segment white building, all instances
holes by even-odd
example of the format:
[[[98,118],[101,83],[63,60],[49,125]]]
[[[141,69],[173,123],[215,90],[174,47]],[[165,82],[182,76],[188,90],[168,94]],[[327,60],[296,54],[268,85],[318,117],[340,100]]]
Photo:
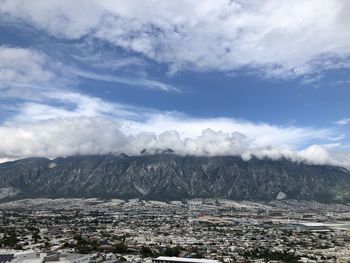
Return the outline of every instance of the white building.
[[[0,250],[0,263],[4,263],[8,262],[15,263],[20,263],[29,260],[35,260],[37,256],[35,251],[31,250],[27,251],[5,250]]]
[[[153,258],[153,263],[220,263],[220,261],[216,260],[207,259],[197,258],[192,258],[174,257],[167,257],[161,256],[154,259]]]
[[[90,263],[90,255],[72,254],[61,254],[57,253],[53,254],[42,253],[38,253],[32,250],[25,251],[7,250],[0,250],[0,263],[49,263],[47,262],[54,263]]]

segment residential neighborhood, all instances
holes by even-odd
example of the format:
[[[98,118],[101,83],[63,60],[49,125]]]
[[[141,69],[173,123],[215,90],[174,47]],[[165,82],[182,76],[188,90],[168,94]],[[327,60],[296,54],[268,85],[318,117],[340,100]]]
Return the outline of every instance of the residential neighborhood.
[[[223,262],[350,262],[350,206],[342,204],[323,204],[312,201],[278,200],[269,203],[212,199],[199,199],[165,202],[135,199],[129,200],[71,199],[28,199],[8,202],[0,204],[1,214],[1,258],[13,253],[12,259],[18,258],[16,262],[48,262],[52,261],[81,263],[92,262],[142,262],[149,263],[157,257],[203,258]],[[0,262],[12,262],[7,259]],[[19,255],[27,255],[26,259]]]

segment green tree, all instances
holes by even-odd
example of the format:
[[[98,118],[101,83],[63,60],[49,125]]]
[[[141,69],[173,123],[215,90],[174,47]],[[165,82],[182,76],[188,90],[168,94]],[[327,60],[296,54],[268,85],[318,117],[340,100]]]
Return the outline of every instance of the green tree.
[[[40,241],[41,237],[36,231],[32,236],[32,239],[34,239],[34,243],[37,243],[39,239]]]
[[[123,242],[121,242],[115,245],[115,252],[121,254],[126,253],[127,249],[127,247],[125,243]]]
[[[181,252],[179,247],[177,246],[175,247],[167,247],[164,252],[165,255],[168,256],[172,257],[175,256],[173,257],[179,256]]]
[[[3,238],[1,242],[5,247],[15,247],[17,245],[18,239],[15,231],[10,231],[5,233]]]
[[[141,255],[143,258],[148,257],[153,257],[153,253],[151,249],[148,247],[142,246],[141,251]]]

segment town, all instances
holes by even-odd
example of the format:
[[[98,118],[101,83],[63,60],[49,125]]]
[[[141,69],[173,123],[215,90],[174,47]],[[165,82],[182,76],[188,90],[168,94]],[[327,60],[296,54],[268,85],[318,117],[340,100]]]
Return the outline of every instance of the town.
[[[234,201],[217,199],[199,199],[163,202],[159,201],[133,199],[129,200],[71,199],[45,199],[41,198],[4,202],[0,204],[0,239],[1,245],[0,262],[23,262],[27,263],[54,262],[75,262],[79,263],[96,262],[142,262],[149,263],[160,257],[172,257],[214,260],[222,262],[350,262],[350,206],[342,204],[323,204],[312,201],[280,200],[265,202]]]

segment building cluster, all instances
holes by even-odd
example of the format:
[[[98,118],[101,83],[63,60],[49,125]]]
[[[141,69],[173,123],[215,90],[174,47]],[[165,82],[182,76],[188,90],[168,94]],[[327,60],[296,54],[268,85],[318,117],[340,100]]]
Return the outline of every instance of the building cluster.
[[[97,262],[120,262],[171,263],[175,262],[190,263],[200,259],[198,263],[214,262],[350,262],[350,210],[348,205],[323,204],[315,202],[284,200],[262,203],[244,201],[240,202],[216,199],[201,199],[165,202],[135,199],[126,201],[120,200],[74,199],[28,199],[0,204],[0,263],[37,263],[54,262],[80,263]]]

